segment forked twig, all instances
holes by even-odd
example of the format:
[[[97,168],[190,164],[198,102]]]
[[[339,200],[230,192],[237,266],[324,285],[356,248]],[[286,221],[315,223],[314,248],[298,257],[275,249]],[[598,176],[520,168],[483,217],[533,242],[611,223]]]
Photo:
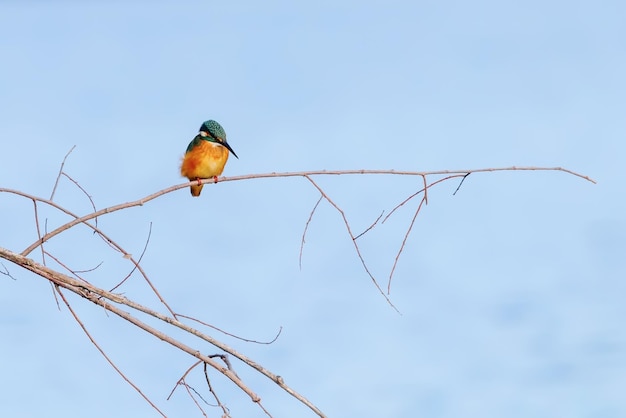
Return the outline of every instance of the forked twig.
[[[187,369],[179,379],[171,391],[166,400],[170,400],[178,386],[184,386],[186,391],[197,407],[206,418],[207,414],[196,400],[192,393],[190,392],[190,388],[198,396],[200,397],[205,404],[211,406],[216,406],[210,404],[194,389],[187,384],[186,379],[187,375],[199,364],[203,361],[196,361],[192,366]]]
[[[15,281],[17,280],[17,279],[13,277],[7,268],[4,264],[5,263],[0,263],[4,269],[6,271],[0,271],[0,274],[4,275],[10,278]]]
[[[176,384],[172,389],[170,393],[166,399],[170,400],[178,385],[185,380],[186,376],[199,364],[203,362],[201,361],[195,361],[193,365],[188,368],[179,379]]]
[[[388,297],[384,292],[369,269],[361,253],[355,237],[352,232],[348,221],[345,214],[341,208],[327,195],[319,185],[308,176],[304,176],[320,193],[324,198],[327,201],[339,212],[344,222],[347,231],[352,241],[356,251],[358,258],[359,258],[364,269],[380,293],[391,307],[398,312],[398,310]]]

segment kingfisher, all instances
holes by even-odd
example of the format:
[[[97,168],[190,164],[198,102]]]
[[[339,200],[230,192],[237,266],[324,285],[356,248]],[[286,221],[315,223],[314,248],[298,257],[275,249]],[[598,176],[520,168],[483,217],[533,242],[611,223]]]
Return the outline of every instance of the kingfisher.
[[[221,175],[229,156],[229,151],[237,158],[239,158],[227,142],[226,138],[226,134],[222,126],[217,122],[213,120],[208,120],[202,123],[198,133],[188,146],[185,153],[181,167],[181,175],[188,178],[190,181],[197,180],[199,184],[190,186],[192,196],[196,197],[200,195],[203,186],[200,182],[201,179],[213,178],[217,183],[217,176]]]

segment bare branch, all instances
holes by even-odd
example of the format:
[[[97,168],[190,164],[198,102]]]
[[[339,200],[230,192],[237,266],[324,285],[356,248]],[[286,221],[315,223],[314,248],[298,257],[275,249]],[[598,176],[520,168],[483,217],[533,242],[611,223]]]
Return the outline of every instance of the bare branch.
[[[270,379],[321,417],[325,416],[315,405],[286,385],[282,377],[272,373],[254,361],[221,342],[179,321],[179,318],[186,318],[244,341],[270,345],[281,335],[282,327],[271,342],[260,342],[239,337],[191,317],[175,313],[168,305],[151,282],[140,264],[147,250],[151,235],[152,223],[143,249],[137,262],[131,255],[98,228],[98,217],[124,209],[142,205],[163,195],[199,183],[194,181],[172,186],[137,200],[97,210],[92,198],[80,184],[63,171],[66,160],[74,148],[73,146],[63,160],[49,200],[36,197],[15,190],[0,188],[0,192],[15,194],[33,200],[37,240],[25,249],[21,255],[0,248],[0,257],[11,261],[48,280],[52,287],[55,298],[59,295],[92,343],[121,376],[164,417],[162,412],[117,368],[95,341],[67,301],[62,289],[66,289],[99,306],[199,360],[176,383],[184,386],[202,413],[206,416],[195,396],[206,403],[203,397],[185,381],[186,375],[200,363],[204,363],[204,372],[208,388],[226,417],[230,416],[228,408],[222,404],[210,382],[206,366],[210,366],[221,373],[252,399],[267,415],[271,416],[261,403],[259,397],[235,374],[227,354],[205,355],[176,339],[141,321],[134,315],[121,309],[121,304],[156,318],[169,326],[174,326],[210,344],[231,355]],[[294,172],[257,174],[225,178],[200,180],[200,184],[244,180],[258,178],[291,177],[304,177],[316,188],[320,196],[310,213],[302,235],[299,258],[300,269],[307,231],[321,201],[325,200],[340,214],[363,268],[388,304],[398,311],[389,298],[393,275],[423,205],[428,203],[429,188],[449,179],[463,177],[453,195],[457,193],[468,175],[472,173],[502,171],[561,171],[594,183],[593,179],[564,168],[514,167],[465,170],[420,172],[387,170],[358,170]],[[382,224],[398,209],[423,192],[422,198],[414,212],[394,260],[389,276],[386,295],[370,270],[356,241],[376,226],[384,215],[384,210],[375,221],[360,234],[355,235],[345,213],[314,180],[313,176],[332,175],[353,175],[358,174],[379,174],[421,176],[424,187],[397,205],[382,219]],[[85,281],[80,275],[81,271],[71,269],[60,260],[45,250],[44,244],[58,234],[82,223],[95,232],[108,245],[133,263],[132,270],[110,291],[101,289]],[[126,282],[137,269],[171,315],[167,316],[143,306],[113,292]],[[94,212],[79,217],[53,201],[61,176],[67,177],[87,196]],[[47,226],[42,236],[38,215],[38,203],[44,203],[74,218],[48,233]],[[46,255],[79,279],[74,279],[51,269],[46,266]],[[41,251],[43,265],[25,257],[38,247]],[[429,184],[427,176],[445,176]],[[5,272],[0,273],[12,277],[4,265]],[[221,358],[225,366],[213,358]],[[95,218],[95,225],[89,222]]]
[[[504,171],[561,171],[579,177],[595,184],[595,180],[567,169],[559,167],[550,168],[536,167],[515,167],[468,170],[445,170],[425,172],[386,170],[349,170],[329,171],[325,170],[317,171],[254,174],[248,175],[218,178],[219,183],[234,181],[279,177],[308,177],[322,175],[381,174],[419,176],[438,175],[445,175],[449,174],[462,175],[469,173]],[[165,194],[194,185],[216,183],[214,178],[187,182],[166,188],[135,201],[115,205],[81,217],[76,218],[52,231],[25,249],[21,254],[26,256],[39,245],[62,232],[78,224],[83,223],[93,228],[87,221],[102,215],[115,212],[129,207],[140,206]],[[6,192],[18,194],[30,198],[35,198],[15,190],[0,188],[0,192]],[[51,204],[52,202],[37,198],[41,202]],[[58,208],[67,213],[68,211]]]
[[[166,316],[143,306],[126,298],[96,287],[88,283],[84,283],[53,270],[21,255],[0,247],[0,256],[42,277],[63,288],[67,289],[117,315],[141,329],[210,365],[229,379],[250,397],[253,402],[259,402],[260,398],[240,380],[234,372],[226,367],[220,365],[207,356],[162,332],[146,324],[130,314],[120,309],[107,301],[128,306],[183,330],[215,346],[242,361],[276,383],[284,390],[309,408],[321,417],[325,416],[316,406],[303,396],[284,383],[282,378],[272,373],[257,363],[223,343],[188,326],[172,317]]]

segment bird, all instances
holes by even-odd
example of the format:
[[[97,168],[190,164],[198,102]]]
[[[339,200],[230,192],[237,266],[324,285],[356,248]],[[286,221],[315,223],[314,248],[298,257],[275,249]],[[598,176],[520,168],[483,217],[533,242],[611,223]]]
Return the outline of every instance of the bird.
[[[191,195],[195,197],[199,197],[203,186],[200,182],[201,179],[213,178],[217,183],[217,176],[222,174],[230,152],[238,159],[238,157],[226,140],[226,134],[222,126],[217,122],[213,120],[206,120],[200,127],[199,132],[189,144],[184,155],[180,171],[183,177],[187,177],[190,181],[197,180],[199,184],[190,186]]]

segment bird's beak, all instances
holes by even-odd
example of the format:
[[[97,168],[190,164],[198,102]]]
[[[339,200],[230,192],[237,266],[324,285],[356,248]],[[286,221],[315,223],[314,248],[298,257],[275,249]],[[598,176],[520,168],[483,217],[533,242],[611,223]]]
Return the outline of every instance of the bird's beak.
[[[238,157],[229,144],[225,141],[224,140],[221,144],[224,146],[238,159]]]

